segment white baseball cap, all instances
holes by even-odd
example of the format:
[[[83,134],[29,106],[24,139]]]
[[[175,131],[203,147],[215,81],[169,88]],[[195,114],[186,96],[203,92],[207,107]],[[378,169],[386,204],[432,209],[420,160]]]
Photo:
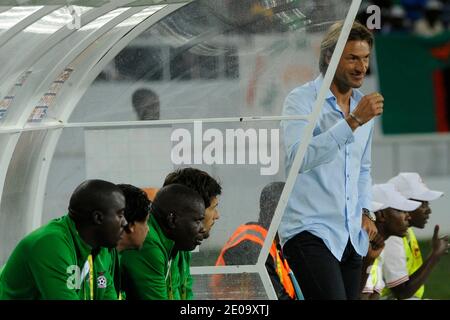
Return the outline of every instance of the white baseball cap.
[[[382,203],[374,201],[372,201],[371,204],[371,210],[372,212],[376,212],[384,208],[386,208],[386,206]]]
[[[372,186],[372,191],[373,201],[378,202],[383,204],[383,206],[377,210],[379,210],[387,208],[391,208],[403,211],[413,211],[421,206],[421,202],[409,200],[402,195],[396,188],[395,185],[388,183],[384,184],[377,184]]]
[[[405,172],[399,174],[395,177],[391,178],[388,182],[394,184],[400,193],[402,193],[406,198],[410,199],[414,199],[424,201],[430,201],[435,200],[442,196],[443,192],[431,190],[424,184],[419,174],[414,172]]]

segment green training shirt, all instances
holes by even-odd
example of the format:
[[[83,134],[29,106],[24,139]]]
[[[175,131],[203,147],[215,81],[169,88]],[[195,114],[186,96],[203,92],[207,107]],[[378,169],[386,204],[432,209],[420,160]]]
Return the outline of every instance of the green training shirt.
[[[191,253],[183,251],[178,252],[174,252],[174,241],[165,236],[153,215],[150,215],[149,222],[149,231],[141,250],[127,250],[121,253],[122,287],[126,294],[126,298],[132,300],[138,299],[149,300],[169,300],[192,299],[192,278],[190,274],[190,263]]]
[[[39,228],[22,239],[12,253],[0,276],[0,300],[9,299],[53,299],[76,300],[88,300],[117,299],[113,278],[117,261],[117,249],[102,248],[92,255],[92,264],[94,271],[90,277],[88,257],[92,253],[92,248],[81,239],[72,219],[67,215],[51,221],[46,225]],[[93,283],[93,291],[89,283]]]

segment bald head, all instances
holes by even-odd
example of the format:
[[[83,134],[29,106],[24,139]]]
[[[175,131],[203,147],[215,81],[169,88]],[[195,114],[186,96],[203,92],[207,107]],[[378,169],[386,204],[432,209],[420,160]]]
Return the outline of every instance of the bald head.
[[[114,184],[110,182],[102,180],[86,180],[77,187],[70,198],[69,207],[70,216],[76,220],[83,220],[90,217],[90,214],[94,211],[107,211],[113,197],[117,195],[117,193],[123,195],[121,189]]]
[[[110,182],[102,180],[86,180],[76,188],[71,197],[69,207],[69,215],[75,223],[77,230],[84,241],[94,247],[106,247],[111,248],[116,247],[121,237],[124,228],[128,221],[124,218],[125,204],[125,198],[120,188]]]
[[[178,184],[171,184],[160,189],[156,195],[152,205],[152,211],[162,228],[166,236],[174,241],[179,250],[190,251],[200,244],[203,239],[203,235],[205,231],[203,223],[205,212],[205,207],[203,199],[200,194],[186,186]]]
[[[203,199],[198,192],[186,186],[179,184],[174,184],[161,188],[156,195],[154,200],[154,204],[156,211],[155,213],[161,216],[167,215],[172,212],[177,213],[181,215],[186,215],[194,211],[199,210],[202,206],[200,205],[203,201]],[[203,211],[205,209],[203,204]]]

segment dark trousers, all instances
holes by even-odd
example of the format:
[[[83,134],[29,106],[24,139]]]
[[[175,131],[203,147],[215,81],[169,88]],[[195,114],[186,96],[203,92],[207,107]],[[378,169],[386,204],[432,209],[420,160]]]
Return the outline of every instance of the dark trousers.
[[[287,242],[283,248],[283,252],[290,266],[296,277],[305,298],[305,299],[334,300],[357,300],[360,296],[360,283],[362,264],[362,257],[358,255],[349,240],[347,244],[341,261],[338,261],[324,243],[322,239],[306,231],[298,234]]]

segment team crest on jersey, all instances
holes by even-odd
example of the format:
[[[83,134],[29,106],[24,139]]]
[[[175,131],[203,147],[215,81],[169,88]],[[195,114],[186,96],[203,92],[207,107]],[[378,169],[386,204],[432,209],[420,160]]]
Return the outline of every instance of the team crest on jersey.
[[[102,271],[97,279],[97,286],[99,289],[103,289],[107,287],[107,280],[105,276],[104,277],[103,273]]]

